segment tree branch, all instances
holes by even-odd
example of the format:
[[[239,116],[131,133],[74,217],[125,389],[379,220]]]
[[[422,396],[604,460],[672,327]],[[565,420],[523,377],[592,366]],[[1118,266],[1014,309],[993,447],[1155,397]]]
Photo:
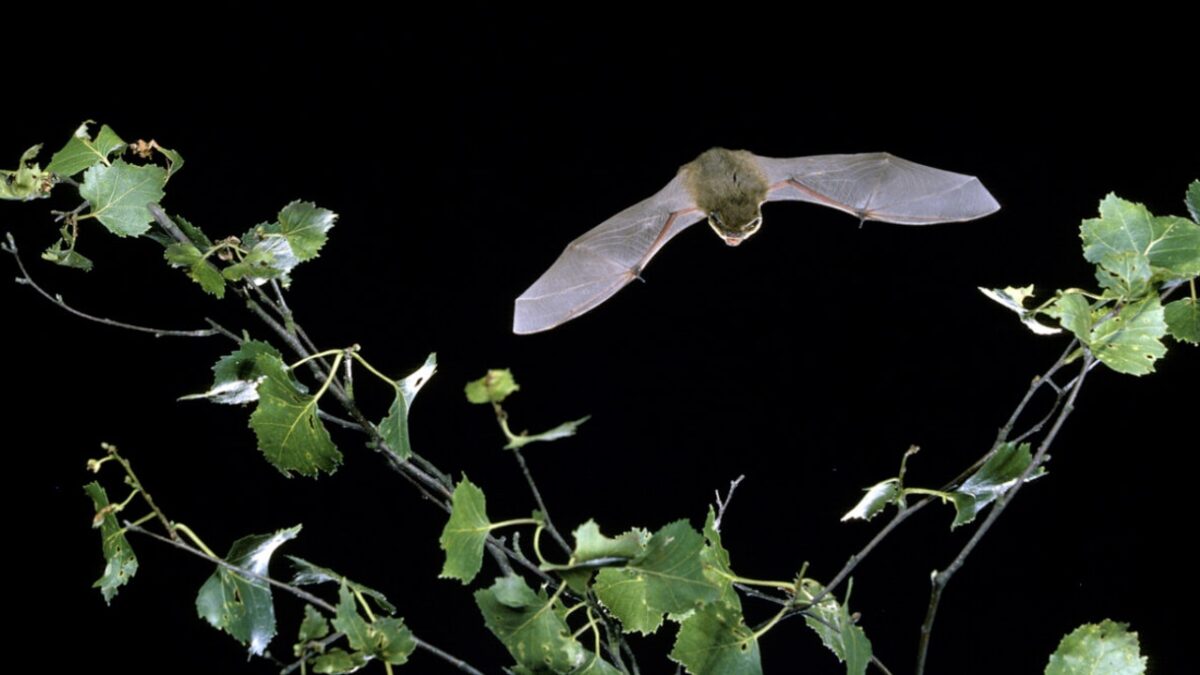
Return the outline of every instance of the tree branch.
[[[1065,403],[1062,407],[1053,425],[1041,443],[1033,459],[1018,478],[1013,486],[1001,495],[992,506],[988,515],[949,566],[944,570],[933,575],[929,606],[921,628],[915,675],[923,675],[925,669],[933,625],[943,591],[953,576],[963,565],[970,554],[1015,497],[1027,480],[1045,460],[1046,454],[1066,420],[1074,410],[1074,405],[1086,377],[1095,360],[1091,352],[1085,352],[1082,366],[1076,378]]]
[[[70,306],[57,294],[52,295],[35,282],[25,266],[15,243],[15,238],[7,232],[7,243],[0,245],[0,249],[12,255],[22,275],[15,279],[16,283],[29,286],[47,300],[74,315],[89,321],[123,329],[151,334],[157,337],[209,337],[214,335],[221,334],[221,330],[211,327],[207,329],[189,330],[177,330],[156,328],[127,323],[85,313]]]

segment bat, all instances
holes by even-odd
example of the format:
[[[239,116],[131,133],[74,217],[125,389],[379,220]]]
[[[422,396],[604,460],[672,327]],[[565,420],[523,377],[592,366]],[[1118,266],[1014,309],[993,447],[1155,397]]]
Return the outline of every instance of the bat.
[[[847,212],[860,219],[912,225],[973,220],[994,213],[1000,206],[977,178],[925,166],[885,153],[843,154],[785,158],[760,157],[747,151],[712,148],[679,169],[675,177],[659,192],[611,217],[569,244],[554,264],[515,301],[513,333],[526,334],[549,330],[598,306],[640,275],[653,256],[676,235],[705,217],[715,233],[732,247],[756,233],[762,224],[761,205],[768,201],[788,200],[812,202]]]

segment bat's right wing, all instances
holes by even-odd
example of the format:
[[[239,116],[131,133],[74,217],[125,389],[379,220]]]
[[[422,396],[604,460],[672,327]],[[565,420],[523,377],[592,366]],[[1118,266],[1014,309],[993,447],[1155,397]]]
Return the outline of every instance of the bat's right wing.
[[[524,334],[547,330],[586,312],[602,303],[635,278],[664,244],[677,234],[705,216],[685,186],[682,176],[678,175],[669,184],[653,196],[628,208],[597,226],[569,244],[554,264],[515,301],[513,333]]]
[[[999,205],[977,178],[922,165],[885,153],[867,153],[813,156],[784,159],[759,157],[758,161],[770,184],[767,200],[800,200],[824,205],[848,212],[862,219],[912,225],[972,220],[991,214],[999,209]]]

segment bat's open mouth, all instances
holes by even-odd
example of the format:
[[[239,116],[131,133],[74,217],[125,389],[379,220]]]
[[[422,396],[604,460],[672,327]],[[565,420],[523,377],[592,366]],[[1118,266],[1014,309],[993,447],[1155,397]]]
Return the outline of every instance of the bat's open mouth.
[[[745,239],[742,237],[738,237],[724,236],[723,238],[726,244],[730,246],[738,246]]]

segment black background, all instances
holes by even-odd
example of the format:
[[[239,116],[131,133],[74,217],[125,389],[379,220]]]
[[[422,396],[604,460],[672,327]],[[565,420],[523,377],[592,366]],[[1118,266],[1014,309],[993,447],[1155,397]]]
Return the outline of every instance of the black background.
[[[527,451],[555,520],[565,530],[594,517],[607,533],[688,518],[698,527],[715,491],[746,475],[723,526],[736,570],[749,577],[788,579],[808,560],[810,576],[827,580],[879,525],[837,522],[867,485],[891,475],[909,443],[924,448],[910,464],[910,482],[936,487],[982,454],[1034,375],[1054,361],[1065,339],[1036,337],[974,288],[1035,283],[1042,290],[1091,284],[1076,228],[1108,191],[1143,202],[1155,213],[1182,213],[1185,184],[1199,173],[1194,106],[1183,102],[1182,57],[1162,42],[1089,38],[1059,44],[1029,33],[993,40],[860,32],[766,18],[746,28],[715,15],[701,29],[675,24],[634,29],[591,16],[521,19],[465,10],[438,20],[232,22],[193,41],[182,21],[47,51],[34,74],[9,84],[0,154],[6,168],[31,143],[46,142],[43,162],[85,118],[109,124],[127,140],[150,137],[183,153],[189,164],[169,186],[165,206],[217,236],[240,233],[300,197],[340,213],[321,258],[297,270],[290,300],[298,318],[323,348],[360,343],[367,358],[390,374],[408,373],[437,350],[440,370],[418,397],[411,426],[418,451],[485,488],[492,518],[522,517],[533,507],[488,410],[465,403],[461,386],[491,367],[512,367],[524,389],[508,405],[515,427],[537,429],[591,413],[579,437]],[[210,364],[231,346],[222,340],[156,339],[80,321],[9,282],[0,286],[8,374],[9,614],[19,623],[17,651],[48,667],[72,661],[129,672],[273,672],[194,616],[193,594],[212,568],[155,542],[134,538],[142,569],[107,609],[91,584],[104,567],[81,486],[101,440],[119,444],[165,510],[223,552],[236,537],[304,523],[301,537],[285,548],[387,592],[419,636],[493,673],[509,658],[483,627],[469,593],[496,573],[488,566],[470,589],[438,578],[442,516],[349,434],[334,431],[347,462],[332,478],[287,480],[260,458],[242,410],[174,400],[208,386]],[[1174,346],[1153,377],[1137,378],[1096,370],[1053,451],[1049,477],[1023,492],[949,587],[934,635],[930,673],[1038,673],[1062,635],[1082,623],[1110,617],[1133,624],[1156,673],[1182,672],[1186,648],[1180,597],[1190,560],[1174,545],[1195,530],[1184,508],[1196,446],[1194,352]],[[667,183],[678,166],[714,144],[778,156],[885,150],[922,163],[979,176],[1004,209],[982,221],[917,229],[869,222],[801,203],[768,204],[761,234],[732,251],[700,226],[673,241],[636,284],[590,314],[544,335],[510,335],[512,301],[576,235]],[[15,235],[39,282],[85,311],[158,327],[199,328],[205,316],[267,336],[232,296],[217,302],[161,262],[157,243],[117,239],[89,224],[80,246],[98,265],[87,275],[36,261],[55,234],[47,209],[76,206],[59,196],[51,203],[3,204],[2,226]],[[972,530],[948,531],[951,510],[940,507],[912,518],[856,570],[852,603],[878,654],[896,674],[910,672],[931,570],[947,565]],[[775,628],[762,642],[766,672],[839,673],[837,663],[798,620]],[[673,672],[665,636],[634,640],[645,673]],[[275,654],[287,659],[300,605],[282,598]],[[359,379],[363,407],[381,416],[387,395]],[[417,652],[412,672],[451,672],[444,664]],[[752,622],[769,616],[770,608],[747,602]],[[115,471],[100,477],[119,496]]]

